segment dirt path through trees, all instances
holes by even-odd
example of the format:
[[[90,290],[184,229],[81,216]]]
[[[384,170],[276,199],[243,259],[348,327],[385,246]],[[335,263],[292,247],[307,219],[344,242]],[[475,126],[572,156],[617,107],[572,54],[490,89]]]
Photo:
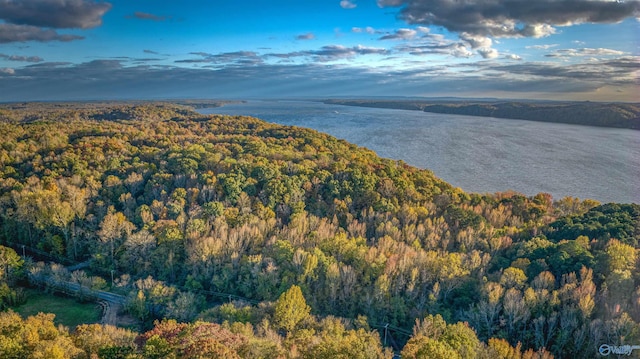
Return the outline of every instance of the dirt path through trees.
[[[102,300],[99,302],[103,310],[102,318],[100,324],[107,324],[111,325],[116,326],[118,321],[118,313],[121,309],[121,305],[119,304]]]

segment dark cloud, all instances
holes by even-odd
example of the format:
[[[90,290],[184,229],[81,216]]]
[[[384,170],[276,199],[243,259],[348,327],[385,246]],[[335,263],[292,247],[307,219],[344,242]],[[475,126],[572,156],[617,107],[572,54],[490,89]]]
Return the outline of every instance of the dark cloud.
[[[127,16],[127,18],[134,18],[142,20],[147,20],[159,22],[166,21],[167,17],[163,16],[159,16],[154,14],[142,12],[136,12],[131,16]]]
[[[124,62],[128,62],[136,64],[145,64],[148,62],[161,61],[165,59],[159,58],[138,58],[122,56],[117,56],[119,57],[112,57],[108,59],[112,59]]]
[[[312,33],[305,33],[307,34],[303,34],[296,36],[296,40],[311,40],[315,39],[315,35]]]
[[[203,52],[192,52],[189,54],[194,55],[206,57],[213,56],[215,55],[209,53]]]
[[[29,65],[27,67],[32,69],[39,68],[57,68],[61,67],[72,66],[73,64],[69,62],[43,62],[45,63],[40,63]]]
[[[0,59],[4,59],[9,61],[26,62],[35,62],[35,63],[44,61],[45,60],[40,57],[36,56],[25,56],[11,55],[1,54],[0,52]]]
[[[160,53],[151,50],[145,49],[144,48],[143,52],[149,54],[158,54]]]
[[[26,25],[4,24],[0,23],[0,44],[5,43],[17,42],[36,41],[40,42],[57,41],[67,42],[70,41],[84,39],[84,37],[75,35],[61,34],[57,33],[55,30],[49,29],[45,29],[34,26]]]
[[[627,57],[623,57],[616,59],[604,61],[603,60],[602,64],[609,67],[617,69],[638,71],[638,64],[640,61],[640,56],[631,56]]]
[[[640,16],[640,1],[582,0],[510,0],[502,1],[492,0],[488,1],[474,0],[377,0],[380,7],[401,7],[400,17],[409,24],[416,24],[442,26],[450,31],[482,36],[507,37],[541,37],[555,33],[553,26],[564,26],[582,23],[615,23],[627,18]]]
[[[161,61],[164,59],[158,58],[135,58],[130,60],[137,63],[142,63],[154,61]]]
[[[102,16],[111,9],[111,4],[104,2],[100,2],[89,0],[0,0],[0,18],[8,23],[51,28],[79,28],[84,29],[96,27],[102,25]]]
[[[319,50],[304,52],[303,53],[317,57],[317,60],[323,62],[353,57],[357,55],[367,55],[378,54],[383,55],[388,53],[387,49],[368,47],[359,45],[352,47],[347,47],[340,45],[327,45],[329,46],[324,46]]]

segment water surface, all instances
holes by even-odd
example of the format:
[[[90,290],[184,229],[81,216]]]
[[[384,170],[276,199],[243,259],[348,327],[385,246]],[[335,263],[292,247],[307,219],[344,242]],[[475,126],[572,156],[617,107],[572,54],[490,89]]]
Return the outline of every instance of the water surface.
[[[640,203],[640,131],[517,120],[428,113],[417,111],[344,106],[302,101],[252,101],[242,104],[227,105],[221,108],[201,109],[201,113],[211,113],[253,116],[274,123],[312,128],[370,149],[382,157],[402,160],[413,166],[430,169],[439,177],[469,192],[493,192],[513,190],[529,195],[545,191],[557,199],[567,196],[595,199],[602,202]]]

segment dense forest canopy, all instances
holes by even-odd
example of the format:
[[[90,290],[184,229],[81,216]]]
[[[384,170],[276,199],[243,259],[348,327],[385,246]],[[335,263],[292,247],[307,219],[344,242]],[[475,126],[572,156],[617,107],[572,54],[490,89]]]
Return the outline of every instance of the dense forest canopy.
[[[71,334],[52,329],[47,316],[18,321],[11,312],[0,315],[0,352],[14,350],[15,357],[53,346],[76,348],[78,358],[92,353],[102,357],[200,357],[216,353],[225,357],[390,358],[392,348],[407,358],[442,357],[595,357],[601,344],[640,344],[640,277],[637,269],[640,232],[639,204],[605,204],[573,198],[554,199],[543,193],[529,197],[517,193],[471,194],[449,185],[430,172],[377,156],[373,152],[312,130],[270,124],[254,118],[196,114],[184,105],[144,103],[70,106],[44,105],[0,105],[0,239],[6,247],[39,249],[63,263],[91,260],[91,273],[109,280],[109,273],[116,275],[111,289],[128,295],[128,312],[148,324],[141,335],[106,327],[81,327]],[[9,248],[0,254],[4,263],[0,300],[9,304],[18,266],[34,283],[41,276],[79,282],[88,278],[54,264],[24,262]],[[18,346],[1,343],[18,342],[34,326],[44,326],[51,333],[45,346],[37,340]],[[223,304],[211,293],[223,293],[236,300]],[[98,331],[105,342],[95,344]]]

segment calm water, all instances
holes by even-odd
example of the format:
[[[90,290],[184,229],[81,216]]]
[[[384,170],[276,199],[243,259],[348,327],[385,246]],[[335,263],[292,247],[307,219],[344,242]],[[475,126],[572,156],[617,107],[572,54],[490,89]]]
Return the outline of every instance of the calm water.
[[[640,203],[640,131],[514,120],[453,115],[433,114],[416,111],[364,108],[297,101],[269,102],[255,101],[248,103],[201,110],[201,113],[212,113],[253,116],[274,123],[312,128],[370,149],[383,157],[402,160],[414,166],[431,169],[436,175],[454,185],[471,192],[497,192],[511,189],[529,195],[545,191],[557,199],[566,196],[595,199],[602,202]]]

